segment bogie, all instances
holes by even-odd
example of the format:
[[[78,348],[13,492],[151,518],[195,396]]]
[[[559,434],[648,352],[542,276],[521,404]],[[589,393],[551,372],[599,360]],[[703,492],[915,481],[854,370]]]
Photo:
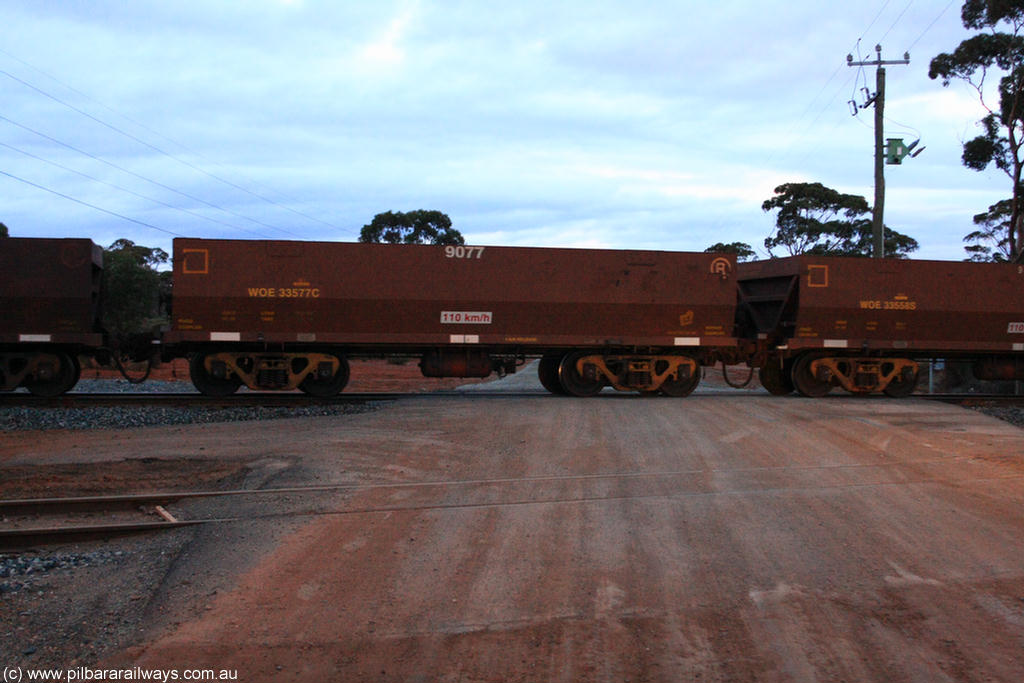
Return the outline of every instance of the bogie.
[[[190,374],[193,383],[202,394],[221,397],[232,394],[243,385],[255,390],[272,391],[299,389],[310,395],[323,398],[334,396],[346,386],[349,376],[348,361],[342,356],[331,353],[315,352],[276,353],[272,352],[223,351],[212,353],[198,353],[193,355],[190,361]]]
[[[647,355],[603,354],[575,351],[559,358],[553,355],[542,358],[538,371],[542,383],[549,391],[578,396],[593,396],[605,386],[610,386],[619,391],[636,391],[644,395],[687,396],[696,388],[701,378],[700,364],[692,357],[681,355]],[[553,388],[556,377],[559,391]]]
[[[834,387],[838,386],[855,395],[865,395],[882,392],[891,397],[903,397],[911,394],[916,386],[919,369],[917,362],[903,358],[886,358],[843,356],[830,356],[822,354],[807,353],[795,359],[791,377],[794,386],[803,396],[814,397],[824,396]]]

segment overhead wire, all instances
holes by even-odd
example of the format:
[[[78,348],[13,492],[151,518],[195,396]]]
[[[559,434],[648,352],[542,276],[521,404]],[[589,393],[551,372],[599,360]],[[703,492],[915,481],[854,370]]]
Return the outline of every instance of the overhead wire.
[[[275,227],[253,218],[246,216],[170,186],[142,175],[115,163],[93,154],[48,135],[0,114],[0,119],[58,145],[111,167],[117,170],[152,184],[191,200],[258,225],[271,229],[276,229]]]
[[[784,159],[796,145],[806,137],[813,128],[832,107],[839,96],[849,85],[856,74],[851,74],[837,86],[831,96],[804,127],[802,132],[794,137],[786,146],[785,150],[779,155],[779,159]],[[824,91],[842,68],[844,64],[840,64],[819,93]],[[812,104],[806,108],[804,114],[799,118],[805,118],[807,113],[811,111],[814,103],[812,99]],[[775,159],[774,151],[767,161]],[[800,124],[795,122],[794,127]]]
[[[0,73],[45,97],[107,128],[192,170],[274,206],[309,220],[337,230],[354,234],[354,230],[336,225],[279,202],[205,169],[165,150],[102,119],[5,70],[0,69]],[[201,158],[201,155],[178,142],[124,115],[55,77],[4,50],[0,49],[0,53],[43,75],[71,91],[141,128]],[[292,232],[278,227],[263,223],[264,226],[295,237],[300,236]]]
[[[898,128],[911,133],[920,137],[921,131],[913,126],[893,119],[888,116],[883,116],[883,119],[888,122],[895,125]]]
[[[6,171],[0,170],[0,174],[25,184],[73,202],[141,226],[149,228],[177,237],[184,237],[184,235],[160,227],[147,222],[138,220],[125,215],[99,206],[74,197],[45,186],[36,183]]]
[[[804,131],[791,142],[783,153],[783,158],[788,154],[790,149],[802,140],[832,106],[841,92],[847,87],[852,77],[856,79],[853,86],[855,95],[862,76],[867,88],[867,79],[862,65],[853,76],[844,80],[831,97],[808,124],[804,127]],[[892,0],[884,0],[881,6],[853,46],[851,52],[856,52],[858,56],[858,61],[862,61],[860,51],[860,44],[864,38],[881,17]],[[840,63],[826,81],[799,118],[804,119],[828,87],[842,69],[844,63]],[[768,158],[768,162],[775,158],[774,152]],[[907,11],[906,7],[901,15]]]
[[[861,107],[856,106],[857,94],[862,77],[864,82],[864,89],[868,88],[868,82],[863,63],[863,59],[860,50],[860,44],[863,39],[863,37],[857,39],[854,48],[856,52],[858,67],[856,71],[856,78],[851,95],[851,102],[853,102],[856,108],[853,112],[853,116],[856,117]]]
[[[803,131],[787,148],[785,155],[797,143],[809,134],[810,130],[815,126],[832,106],[841,92],[853,82],[853,95],[850,99],[855,101],[862,79],[866,90],[870,85],[864,68],[861,64],[851,76],[844,80],[830,98],[806,126]],[[860,49],[860,45],[871,30],[882,17],[892,0],[885,0],[851,48],[851,53],[856,53],[858,62],[864,61]],[[899,22],[913,4],[913,0],[910,0],[890,26],[884,35],[888,35]],[[835,76],[844,64],[840,64],[826,82],[823,91],[834,80]],[[843,121],[837,118],[829,130],[836,128]],[[804,113],[809,112],[814,103],[820,96],[821,90]],[[859,117],[854,116],[855,120],[862,126],[870,128],[865,122],[861,121]],[[799,158],[801,159],[811,152],[807,152]]]
[[[913,4],[914,0],[909,0],[907,4],[904,8],[902,12],[898,15],[889,28],[881,37],[878,42],[879,44],[884,41],[884,40],[895,27]]]
[[[110,182],[100,179],[57,162],[43,158],[29,152],[0,141],[0,146],[41,162],[47,164],[92,181],[131,195],[189,215],[227,227],[249,233],[258,237],[267,238],[264,234],[254,232],[241,227],[185,208],[172,205],[159,199],[142,194]]]
[[[205,158],[202,154],[179,141],[173,139],[96,99],[47,72],[0,48],[0,53],[54,82],[84,99],[104,109],[137,127],[209,163],[217,163]],[[278,204],[279,207],[310,220],[341,231],[355,233],[352,229],[345,228],[304,213],[286,205]],[[278,190],[275,192],[292,201],[299,201]],[[258,182],[247,179],[258,186]]]
[[[909,54],[912,49],[919,43],[954,4],[958,0],[950,0],[930,22],[905,49],[905,53]],[[913,126],[896,120],[884,115],[884,120],[902,129],[915,135],[920,139],[921,135],[921,131]],[[913,3],[913,0],[909,0],[902,12],[898,15],[889,28],[882,36],[879,41],[884,40],[900,21]]]
[[[932,21],[905,50],[909,52],[932,28],[957,0],[950,0],[947,4]]]
[[[867,27],[857,41],[858,44],[864,38],[880,17],[890,2],[892,0],[885,0],[881,7]]]
[[[83,110],[0,68],[0,73],[47,98],[64,106],[98,124],[141,145],[173,160],[189,168],[242,191],[258,196],[242,187],[209,173],[190,163],[173,155],[158,147],[118,127],[104,121]],[[295,233],[264,223],[265,227],[296,237]],[[266,200],[273,204],[272,200]]]

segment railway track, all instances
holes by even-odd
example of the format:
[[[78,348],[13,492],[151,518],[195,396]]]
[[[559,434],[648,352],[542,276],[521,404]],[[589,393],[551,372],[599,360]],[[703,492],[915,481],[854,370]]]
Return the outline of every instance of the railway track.
[[[118,535],[193,526],[205,521],[178,519],[163,506],[179,498],[172,494],[136,494],[132,495],[59,498],[22,499],[0,501],[0,518],[4,523],[0,531],[0,551],[16,550],[53,543],[86,540],[99,537],[106,538]]]
[[[450,398],[455,397],[506,398],[550,396],[548,392],[540,390],[510,391],[493,391],[477,390],[471,391],[441,390],[426,392],[371,392],[345,393],[329,398],[313,397],[302,393],[256,392],[243,392],[224,398],[210,397],[197,393],[169,393],[163,392],[141,393],[71,393],[52,398],[36,396],[25,392],[9,393],[0,393],[0,407],[8,406],[50,408],[75,408],[115,406],[150,407],[279,407],[356,404],[378,401],[390,401],[413,398]]]
[[[918,397],[932,400],[963,405],[968,405],[982,403],[995,403],[1011,405],[1014,404],[1024,404],[1024,395],[990,394],[923,394]]]
[[[224,398],[210,397],[195,393],[72,393],[50,398],[20,392],[0,394],[0,406],[12,406],[54,408],[67,408],[121,406],[146,407],[150,406],[169,407],[282,407],[306,405],[333,405],[393,400],[402,395],[391,393],[362,393],[344,394],[331,398],[318,398],[299,393],[247,392]]]
[[[404,512],[412,511],[547,505],[595,504],[611,501],[676,498],[749,493],[749,488],[733,491],[665,484],[669,481],[703,480],[709,473],[704,468],[662,471],[621,472],[476,479],[337,484],[251,489],[188,491],[69,497],[0,500],[0,553],[47,545],[204,525],[233,523],[276,518]],[[185,518],[186,513],[168,511],[167,506],[187,500],[226,498],[250,498],[260,496],[299,496],[287,501],[300,507],[231,516]],[[907,469],[916,483],[948,483],[943,477],[922,476],[917,467],[949,463],[950,458],[925,458],[908,462],[853,465],[808,465],[784,469],[804,471],[896,471]],[[305,495],[329,493],[353,494],[402,490],[410,494],[429,494],[423,499],[401,497],[369,505],[342,505],[317,508]],[[877,486],[905,485],[909,480],[906,475],[859,482],[854,480],[825,487],[838,489]],[[780,469],[775,467],[740,467],[713,471],[755,477]],[[780,487],[787,490],[804,490],[807,486],[798,482]],[[764,491],[775,492],[781,488],[773,484]],[[430,494],[431,490],[444,492],[439,498]]]
[[[544,397],[551,395],[545,391],[466,391],[443,390],[428,392],[367,392],[343,394],[330,398],[319,398],[300,393],[246,392],[223,398],[209,397],[196,393],[73,393],[51,398],[37,396],[21,392],[0,394],[0,407],[11,406],[49,408],[76,408],[118,406],[147,407],[278,407],[355,404],[377,401],[391,401],[413,398],[449,398],[456,397],[501,398]],[[968,403],[975,402],[1024,403],[1024,395],[988,394],[916,394],[910,397],[954,403]],[[687,399],[691,400],[701,396],[764,396],[764,392],[711,388],[700,390]],[[830,400],[852,397],[838,390],[823,398]],[[639,398],[634,394],[608,393],[601,397]],[[887,399],[880,395],[867,398]],[[864,400],[864,396],[854,400]]]

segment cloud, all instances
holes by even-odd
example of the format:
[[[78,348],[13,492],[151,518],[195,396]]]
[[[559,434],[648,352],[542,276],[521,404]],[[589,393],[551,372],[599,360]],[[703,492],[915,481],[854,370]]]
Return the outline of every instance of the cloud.
[[[379,211],[435,208],[449,213],[466,234],[490,243],[701,249],[715,241],[761,242],[772,221],[759,207],[779,183],[807,180],[870,196],[872,179],[870,112],[852,120],[846,107],[856,73],[845,65],[845,54],[860,35],[870,42],[893,24],[886,44],[918,40],[938,11],[914,5],[894,24],[899,8],[879,14],[877,36],[864,33],[877,11],[805,0],[763,7],[746,2],[640,4],[625,8],[618,2],[421,3],[414,0],[382,0],[376,3],[266,0],[238,5],[195,0],[77,3],[42,0],[9,9],[7,52],[58,77],[69,89],[0,54],[0,65],[163,149],[280,203],[268,204],[116,134],[21,86],[5,89],[5,115],[206,201],[311,239],[349,239]],[[903,167],[889,170],[888,216],[911,224],[923,215],[959,230],[964,218],[987,207],[986,188],[1006,188],[998,174],[973,174],[959,166],[959,143],[981,115],[969,92],[928,81],[919,59],[911,69],[892,69],[887,115],[919,130],[929,150]],[[0,180],[6,198],[3,219],[15,232],[92,234],[150,241],[140,228],[70,205],[63,217],[59,200]],[[38,182],[190,235],[252,236],[121,195],[0,149],[0,163]],[[98,166],[0,121],[0,141],[92,173]],[[953,11],[918,43],[922,53],[959,41]],[[163,200],[235,223],[238,219],[148,185]],[[102,178],[137,190],[146,183],[102,167]],[[934,191],[930,198],[902,203],[910,187]],[[304,219],[282,207],[295,207],[340,229]]]
[[[401,66],[406,58],[406,50],[404,44],[408,37],[408,32],[417,12],[414,4],[404,8],[388,22],[384,29],[378,32],[376,36],[369,42],[359,47],[356,52],[355,66],[365,74],[377,74]]]

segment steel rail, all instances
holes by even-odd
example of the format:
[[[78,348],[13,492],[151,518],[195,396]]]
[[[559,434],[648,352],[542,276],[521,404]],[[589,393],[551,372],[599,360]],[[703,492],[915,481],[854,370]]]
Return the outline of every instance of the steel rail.
[[[169,522],[154,522],[63,526],[0,531],[0,549],[6,550],[23,548],[45,543],[91,537],[174,529],[182,527],[301,517],[317,517],[408,512],[506,508],[541,505],[587,504],[652,500],[686,500],[695,498],[737,495],[769,495],[813,491],[836,491],[884,487],[916,485],[944,485],[955,484],[959,481],[936,477],[923,477],[912,480],[865,482],[809,486],[777,486],[755,489],[655,492],[629,494],[558,496],[542,498],[527,498],[499,501],[460,502],[382,505],[329,510],[296,510],[266,513],[242,517],[210,518]],[[978,477],[977,481],[998,481],[1024,479],[1024,475],[1010,475],[998,477]]]
[[[14,406],[56,408],[106,407],[136,406],[141,407],[159,406],[206,407],[214,408],[231,407],[300,407],[314,405],[337,405],[422,398],[437,399],[468,397],[493,398],[550,397],[548,392],[540,390],[512,391],[477,391],[439,390],[426,392],[374,392],[344,393],[328,398],[319,398],[296,392],[285,393],[271,392],[243,392],[226,397],[211,397],[196,393],[70,393],[57,397],[42,397],[22,392],[0,394],[0,406]]]
[[[71,393],[52,398],[35,396],[27,393],[0,393],[0,407],[12,406],[52,408],[123,407],[197,407],[218,408],[241,407],[300,407],[316,405],[338,405],[414,399],[448,399],[455,398],[508,399],[552,396],[548,392],[540,390],[508,391],[471,390],[467,391],[448,389],[425,392],[375,392],[343,393],[331,398],[319,398],[296,392],[285,393],[269,392],[243,392],[227,397],[210,397],[195,393]],[[913,394],[907,397],[949,402],[989,401],[1011,403],[1024,401],[1024,395],[943,393],[939,394]],[[764,392],[710,387],[703,387],[685,399],[692,400],[702,397],[742,396],[765,397]],[[639,394],[608,391],[598,396],[604,399],[614,398],[629,399],[640,398]],[[833,392],[821,399],[831,400],[850,398],[849,394]],[[890,398],[880,394],[860,397],[855,400]]]
[[[14,499],[0,500],[0,516],[46,511],[47,507],[62,513],[67,508],[86,510],[113,509],[169,503],[187,499],[269,495],[286,495],[310,493],[347,492],[356,493],[375,490],[483,486],[602,480],[657,479],[711,474],[768,472],[781,470],[806,471],[884,469],[948,463],[973,458],[964,456],[920,458],[902,461],[844,464],[817,464],[749,467],[701,468],[631,472],[601,472],[585,474],[559,474],[539,476],[460,479],[443,479],[423,481],[398,481],[367,483],[345,483],[251,489],[161,491],[141,493]]]
[[[344,394],[330,398],[318,398],[299,393],[246,392],[223,398],[206,396],[196,393],[70,393],[50,398],[19,392],[0,394],[0,406],[15,406],[59,408],[126,406],[148,407],[152,406],[215,407],[288,407],[318,405],[336,405],[395,400],[403,395],[392,393],[360,393]]]
[[[707,474],[709,470],[693,469],[646,472],[619,472],[480,479],[366,483],[348,483],[254,489],[238,489],[218,491],[172,491],[132,494],[0,500],[0,515],[48,512],[66,512],[70,510],[110,510],[168,503],[182,500],[239,496],[276,495],[339,492],[357,493],[367,491],[393,489],[413,489],[523,485],[578,481],[662,479]],[[314,512],[293,511],[235,518],[179,520],[173,517],[164,521],[103,524],[67,524],[56,526],[0,530],[0,549],[85,537],[170,529],[196,525],[278,517],[332,514],[350,514],[415,510],[614,500],[623,498],[672,497],[672,495],[661,493],[623,496],[599,496],[479,503],[461,503],[378,506]],[[928,458],[902,462],[857,464],[853,465],[810,465],[794,467],[755,467],[715,469],[710,472],[753,472],[783,469],[813,470],[886,469],[948,463],[950,458]],[[849,484],[856,487],[869,484]],[[892,482],[874,482],[873,485]],[[942,480],[926,479],[931,482]]]
[[[913,397],[945,402],[968,404],[978,402],[1017,403],[1024,402],[1024,395],[1002,394],[965,394],[947,393],[945,394],[914,394]]]
[[[57,526],[32,527],[13,529],[0,529],[0,551],[20,550],[46,544],[120,535],[157,530],[166,530],[200,525],[218,521],[211,519],[198,520],[156,521],[96,524],[69,524]]]

